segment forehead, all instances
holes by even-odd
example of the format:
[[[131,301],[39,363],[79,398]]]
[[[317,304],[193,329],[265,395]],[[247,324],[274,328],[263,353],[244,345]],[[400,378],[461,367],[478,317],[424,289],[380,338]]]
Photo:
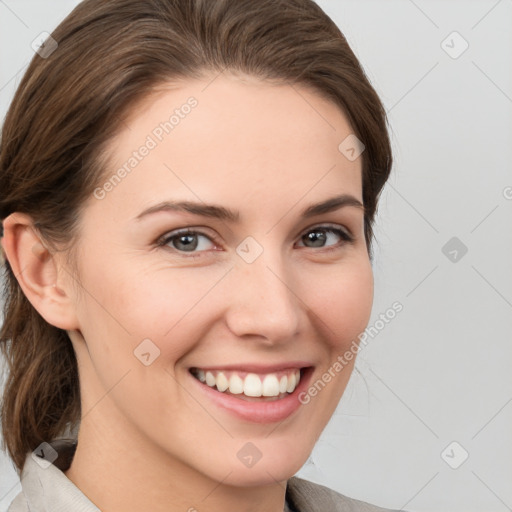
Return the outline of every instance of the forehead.
[[[120,132],[108,147],[109,163],[102,184],[112,182],[101,208],[111,208],[113,215],[126,210],[136,211],[162,200],[174,199],[226,203],[232,208],[240,210],[268,208],[276,202],[284,204],[296,203],[307,195],[311,202],[339,193],[349,193],[361,199],[361,158],[351,161],[338,149],[341,142],[353,132],[342,110],[309,88],[293,85],[278,85],[249,77],[229,75],[163,85],[133,108],[125,119]]]

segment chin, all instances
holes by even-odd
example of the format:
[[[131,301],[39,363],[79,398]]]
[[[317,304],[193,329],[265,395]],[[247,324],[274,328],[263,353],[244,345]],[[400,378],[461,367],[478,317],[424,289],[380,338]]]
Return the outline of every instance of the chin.
[[[286,450],[277,448],[274,450],[267,449],[268,453],[262,454],[261,458],[249,468],[239,463],[229,469],[233,471],[225,481],[227,484],[239,487],[250,487],[257,486],[274,485],[279,482],[284,482],[295,475],[302,467],[310,454],[310,450],[297,450],[297,441],[295,441],[296,446]]]
[[[299,471],[303,464],[299,464],[292,466],[284,461],[281,467],[271,464],[262,465],[258,468],[254,467],[243,470],[234,471],[229,477],[224,480],[224,483],[236,487],[245,487],[272,486],[278,483],[285,482],[292,477]]]

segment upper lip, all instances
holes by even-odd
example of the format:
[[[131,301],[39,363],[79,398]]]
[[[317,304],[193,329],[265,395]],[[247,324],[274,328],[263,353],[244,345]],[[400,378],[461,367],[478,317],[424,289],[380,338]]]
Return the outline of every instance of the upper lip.
[[[310,362],[300,361],[290,361],[288,362],[283,362],[270,365],[266,365],[250,363],[243,363],[219,365],[213,365],[195,366],[190,368],[205,370],[213,370],[220,371],[224,370],[229,371],[239,371],[251,373],[271,373],[291,369],[300,369],[313,366]]]

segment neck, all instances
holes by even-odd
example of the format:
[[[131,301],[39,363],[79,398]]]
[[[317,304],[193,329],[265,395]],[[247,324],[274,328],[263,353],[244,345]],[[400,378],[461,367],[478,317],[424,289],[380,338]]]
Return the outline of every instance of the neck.
[[[154,512],[224,512],[229,509],[244,512],[282,512],[284,508],[286,482],[277,482],[268,485],[243,487],[226,484],[229,474],[220,482],[212,479],[154,446],[140,434],[123,428],[119,419],[114,423],[116,427],[102,424],[91,414],[82,420],[75,454],[70,467],[64,474],[100,509],[111,512],[138,512],[149,508]]]

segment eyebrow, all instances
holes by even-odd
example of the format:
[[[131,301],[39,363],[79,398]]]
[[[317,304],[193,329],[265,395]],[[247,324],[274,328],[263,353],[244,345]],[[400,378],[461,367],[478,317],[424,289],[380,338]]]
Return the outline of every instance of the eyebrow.
[[[162,212],[185,212],[200,216],[236,223],[240,222],[240,213],[221,206],[189,201],[164,201],[146,209],[137,216],[135,220],[140,220],[145,217],[152,214]],[[344,207],[354,207],[360,209],[364,212],[364,205],[354,196],[347,194],[343,194],[328,199],[319,203],[311,205],[301,212],[301,218],[308,218],[334,211]]]

